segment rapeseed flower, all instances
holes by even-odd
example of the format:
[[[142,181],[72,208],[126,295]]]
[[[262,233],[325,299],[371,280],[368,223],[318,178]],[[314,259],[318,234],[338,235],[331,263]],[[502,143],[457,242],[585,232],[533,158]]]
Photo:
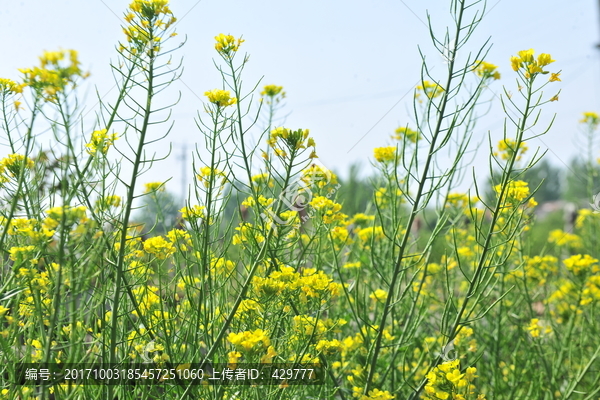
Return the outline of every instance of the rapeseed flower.
[[[436,83],[425,80],[422,84],[417,86],[417,92],[415,97],[419,98],[422,91],[425,95],[425,96],[431,99],[435,98],[441,95],[445,91],[442,87]]]
[[[97,130],[93,132],[89,143],[86,143],[87,151],[90,155],[94,155],[98,152],[106,154],[109,148],[113,145],[114,141],[118,139],[118,135],[115,133],[109,135],[106,128],[101,130]]]
[[[520,142],[517,151],[517,142],[511,139],[507,138],[499,141],[498,146],[498,152],[494,152],[494,156],[498,157],[499,156],[504,160],[508,160],[512,158],[515,152],[517,152],[516,160],[519,161],[524,153],[528,150],[528,148],[525,142]]]
[[[287,148],[293,151],[295,150],[304,149],[308,147],[315,147],[314,139],[309,137],[309,129],[300,129],[294,130],[282,127],[278,127],[273,129],[267,142],[280,156],[284,157],[287,155],[285,151],[276,147],[277,142],[281,141],[285,144]]]
[[[530,191],[527,182],[521,181],[510,181],[505,191],[505,206],[518,206],[522,204],[529,208],[534,207],[538,204],[530,195]],[[500,193],[502,186],[497,184],[494,188],[495,191],[498,195]],[[523,204],[524,200],[529,198],[526,204]]]
[[[394,146],[389,146],[387,147],[383,147],[375,148],[374,151],[374,156],[377,161],[381,163],[387,163],[395,160],[396,158],[396,152],[397,148]]]
[[[260,350],[268,348],[270,344],[270,340],[267,332],[261,329],[257,329],[253,331],[246,331],[237,333],[231,332],[227,338],[228,341],[235,346],[237,350],[246,353],[257,350]]]
[[[10,176],[15,177],[19,177],[22,168],[29,170],[33,169],[34,165],[34,161],[24,155],[14,153],[16,154],[10,154],[6,157],[0,160],[0,173],[4,173],[4,171],[8,171]]]
[[[236,38],[231,35],[220,34],[214,38],[216,39],[215,48],[221,55],[231,58],[234,54],[234,53],[238,51],[239,47],[244,41],[242,38]]]
[[[161,236],[157,236],[147,239],[144,243],[144,250],[149,254],[156,256],[158,259],[163,260],[169,256],[175,253],[175,248],[171,242],[167,241]]]
[[[209,166],[205,166],[200,168],[200,172],[195,177],[203,184],[205,188],[209,188],[212,182],[213,186],[216,182],[221,187],[227,182],[227,178],[224,172],[218,169],[214,168],[212,170]],[[216,180],[220,179],[220,181]]]
[[[585,255],[577,254],[579,255],[574,255],[562,261],[566,268],[571,271],[576,275],[580,275],[583,273],[595,273],[600,272],[600,268],[598,266],[598,260],[586,254]]]
[[[182,214],[182,218],[188,221],[195,221],[195,220],[204,218],[204,214],[205,206],[195,205],[191,207],[183,207],[178,211]]]
[[[283,88],[282,86],[272,85],[267,85],[263,88],[263,91],[259,94],[263,95],[261,96],[274,97],[280,94],[281,94],[281,97],[285,97],[285,92],[283,92]]]
[[[388,295],[387,291],[386,291],[382,289],[377,289],[368,296],[373,300],[377,302],[382,302],[387,299]]]
[[[536,61],[533,48],[532,49],[519,51],[517,56],[513,56],[510,58],[512,70],[517,71],[523,70],[523,74],[526,79],[534,78],[537,74],[546,74],[550,73],[542,68],[554,62],[555,62],[548,53],[543,53],[539,54]],[[558,78],[559,73],[551,75],[550,81],[561,81]]]
[[[551,327],[547,326],[545,327],[541,324],[539,319],[537,318],[533,318],[530,322],[529,326],[527,326],[527,330],[528,330],[532,338],[536,338],[540,337],[542,333],[542,328],[543,330],[543,334],[548,334],[552,332],[552,331]]]
[[[336,203],[333,201],[323,196],[317,196],[311,200],[309,204],[316,210],[319,212],[322,217],[325,224],[335,223],[337,222],[342,223],[347,219],[347,215],[340,212],[342,208],[341,204]]]
[[[239,232],[235,234],[232,239],[232,244],[235,245],[251,242],[262,243],[265,239],[263,235],[255,230],[252,224],[243,222],[239,226],[234,229]]]
[[[373,389],[368,392],[368,396],[366,395],[362,395],[359,400],[391,400],[395,399],[395,395],[391,395],[389,391],[382,391],[378,389]]]
[[[580,248],[582,245],[582,240],[578,235],[563,231],[559,229],[555,229],[549,233],[548,242],[550,243],[554,243],[558,246],[563,246],[571,248]]]
[[[405,139],[409,141],[409,142],[416,143],[421,137],[420,133],[407,127],[399,127],[395,130],[395,134],[391,137],[397,140],[401,141]]]
[[[117,195],[109,195],[104,197],[97,200],[96,203],[96,208],[100,210],[105,210],[111,207],[118,207],[121,203],[121,197]]]
[[[583,117],[579,122],[583,123],[588,124],[595,128],[596,127],[600,124],[600,116],[595,112],[583,112]]]
[[[226,107],[237,103],[237,98],[231,96],[230,91],[218,89],[215,89],[205,92],[205,95],[211,103],[215,104],[219,107]]]
[[[163,192],[165,191],[165,186],[164,182],[150,182],[144,184],[144,193]]]
[[[315,186],[321,188],[325,187],[328,184],[338,184],[337,176],[330,170],[324,166],[316,163],[311,163],[311,165],[301,171],[301,181],[305,183],[308,186]]]
[[[500,79],[500,74],[497,70],[498,67],[496,65],[489,63],[485,61],[475,61],[479,64],[475,69],[476,74],[484,79],[492,78],[496,80]]]
[[[45,51],[40,58],[40,67],[27,68],[18,70],[24,75],[23,79],[24,85],[28,86],[38,92],[42,93],[45,99],[55,103],[57,93],[62,92],[68,87],[75,88],[78,78],[87,78],[90,73],[84,73],[80,68],[80,64],[77,51],[73,50],[61,50],[56,52]]]
[[[23,87],[26,85],[22,84],[18,84],[15,82],[9,79],[5,78],[0,78],[0,94],[11,94],[9,93],[15,94],[22,93]]]

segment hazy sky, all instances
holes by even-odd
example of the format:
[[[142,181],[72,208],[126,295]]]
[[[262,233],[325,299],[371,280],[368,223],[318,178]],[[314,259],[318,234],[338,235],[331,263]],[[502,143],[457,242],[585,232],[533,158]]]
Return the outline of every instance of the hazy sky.
[[[420,61],[417,45],[439,65],[439,55],[432,52],[426,20],[427,9],[440,33],[448,22],[448,1],[399,0],[395,1],[313,1],[253,1],[173,0],[170,7],[179,19],[176,28],[182,40],[187,34],[187,44],[174,55],[183,57],[185,69],[182,77],[166,95],[175,98],[179,90],[183,98],[174,109],[175,128],[169,138],[175,145],[203,143],[193,121],[205,91],[220,86],[219,76],[213,65],[215,34],[226,33],[244,37],[243,50],[251,55],[244,78],[247,86],[264,76],[263,83],[283,85],[288,94],[283,114],[288,114],[285,125],[292,128],[309,128],[317,143],[317,150],[324,165],[344,173],[351,163],[360,161],[368,173],[373,148],[390,144],[390,135],[396,127],[412,122],[412,91],[419,79]],[[588,0],[560,1],[556,0],[491,0],[487,6],[487,13],[470,47],[473,51],[490,35],[493,45],[486,60],[499,66],[503,78],[491,87],[499,95],[504,84],[511,91],[515,90],[514,72],[510,68],[509,57],[519,50],[533,48],[538,52],[550,53],[556,61],[549,68],[553,71],[562,70],[562,81],[548,89],[548,98],[561,88],[560,100],[544,107],[545,122],[556,112],[555,126],[542,139],[529,142],[530,149],[549,150],[548,156],[554,164],[567,163],[580,152],[575,144],[582,111],[600,111],[600,71],[599,52],[600,32],[597,1]],[[42,0],[12,1],[4,0],[0,9],[0,34],[3,40],[0,76],[18,79],[17,68],[34,66],[43,50],[78,49],[83,67],[91,72],[90,81],[107,100],[116,95],[108,61],[116,59],[115,44],[124,37],[120,28],[128,0]],[[490,132],[496,140],[501,136],[504,117],[497,97],[489,114],[479,122],[474,138],[478,143]],[[176,159],[182,151],[177,147],[173,156],[141,181],[164,180],[174,175],[172,190],[180,193],[180,166]],[[485,174],[486,151],[477,152],[475,166]],[[88,106],[94,106],[93,86],[87,88]],[[6,155],[7,149],[0,146],[0,155]],[[443,74],[441,66],[433,74]]]

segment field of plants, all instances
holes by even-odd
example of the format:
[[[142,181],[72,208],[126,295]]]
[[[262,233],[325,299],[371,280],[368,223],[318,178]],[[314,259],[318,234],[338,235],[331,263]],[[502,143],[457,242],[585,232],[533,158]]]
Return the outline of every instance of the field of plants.
[[[373,195],[364,209],[351,214],[339,195],[344,189],[341,179],[319,161],[317,144],[309,129],[274,125],[285,92],[282,86],[249,84],[242,79],[249,59],[241,37],[218,33],[211,53],[222,80],[207,88],[195,122],[202,141],[189,168],[195,179],[178,221],[167,221],[158,202],[167,184],[149,181],[150,171],[162,163],[146,149],[159,140],[167,147],[177,100],[161,93],[180,76],[176,22],[167,0],[134,0],[124,12],[124,35],[112,67],[118,90],[112,100],[100,99],[93,120],[83,114],[78,86],[87,76],[75,50],[44,51],[37,66],[21,69],[19,81],[0,78],[1,133],[0,190],[0,399],[191,399],[246,400],[255,399],[426,400],[600,399],[600,316],[599,211],[585,208],[578,210],[571,231],[547,231],[544,247],[533,255],[528,235],[535,227],[536,191],[523,178],[544,156],[527,142],[552,128],[539,125],[545,104],[559,100],[561,78],[550,53],[517,49],[497,66],[486,60],[489,44],[473,49],[469,38],[484,20],[483,1],[449,0],[453,23],[444,37],[431,36],[434,46],[446,60],[445,70],[429,68],[424,54],[420,83],[414,90],[414,114],[373,152],[372,163],[378,171],[372,182]],[[506,113],[502,140],[478,149],[489,152],[489,170],[476,174],[465,164],[478,117],[490,106]],[[140,203],[155,205],[154,223],[139,224],[135,216]],[[600,116],[586,111],[581,122],[591,136],[598,130]],[[587,157],[589,199],[594,197],[595,155]],[[38,140],[40,131],[49,128],[54,139],[50,147]],[[455,190],[466,179],[473,188],[465,194]],[[491,96],[490,86],[503,84],[499,98]]]

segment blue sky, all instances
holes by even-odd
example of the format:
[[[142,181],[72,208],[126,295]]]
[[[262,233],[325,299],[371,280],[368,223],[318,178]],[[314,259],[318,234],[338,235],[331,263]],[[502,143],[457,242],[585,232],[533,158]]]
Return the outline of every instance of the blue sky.
[[[292,128],[309,128],[317,143],[317,151],[324,165],[344,173],[352,162],[360,162],[368,173],[373,148],[390,144],[390,135],[396,127],[412,122],[412,90],[419,79],[420,67],[418,45],[439,65],[439,55],[433,53],[425,21],[427,9],[440,33],[448,21],[448,1],[405,0],[401,1],[254,1],[172,0],[171,8],[179,19],[176,29],[182,39],[187,35],[187,43],[175,55],[183,56],[185,69],[182,78],[165,95],[175,98],[179,90],[183,98],[174,109],[175,128],[168,139],[177,145],[203,143],[192,119],[200,109],[204,91],[220,86],[219,76],[213,65],[215,34],[226,33],[244,37],[243,50],[251,55],[244,79],[248,86],[262,78],[264,84],[281,84],[287,93],[286,106],[282,113],[287,115],[285,125]],[[548,158],[556,165],[567,163],[581,151],[576,145],[582,111],[600,111],[600,59],[596,44],[600,42],[598,3],[591,0],[558,1],[554,0],[492,0],[471,45],[473,50],[489,36],[493,45],[486,60],[499,66],[502,77],[491,89],[499,95],[503,85],[514,91],[516,86],[508,58],[519,50],[531,48],[551,54],[556,62],[550,66],[552,71],[562,70],[562,81],[548,91],[562,90],[559,101],[547,105],[543,112],[545,122],[556,112],[554,126],[544,137],[530,141],[530,149],[548,150]],[[17,79],[17,68],[34,65],[43,50],[74,49],[79,50],[82,66],[92,74],[83,90],[90,108],[94,105],[93,86],[109,100],[113,83],[108,61],[116,59],[115,44],[124,38],[120,28],[128,2],[117,0],[4,1],[0,13],[0,34],[3,39],[3,54],[0,64],[0,76]],[[504,117],[497,97],[489,114],[478,123],[474,138],[478,143],[490,132],[495,141],[501,137]],[[161,163],[144,181],[165,180],[174,175],[173,190],[179,194],[180,166],[174,157],[181,152],[177,148],[173,157]],[[475,153],[474,165],[480,172],[487,168],[487,156],[483,151]],[[0,146],[0,156],[8,152]],[[165,146],[155,147],[160,153]]]

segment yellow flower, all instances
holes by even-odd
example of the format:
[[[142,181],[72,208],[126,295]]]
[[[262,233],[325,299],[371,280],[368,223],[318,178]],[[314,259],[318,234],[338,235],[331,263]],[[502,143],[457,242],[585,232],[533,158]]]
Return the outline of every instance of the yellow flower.
[[[514,71],[518,71],[521,66],[521,59],[518,57],[513,56],[510,58],[511,64],[511,66]]]
[[[294,130],[282,127],[277,127],[271,131],[271,134],[267,142],[280,156],[285,156],[281,152],[286,153],[283,150],[276,147],[277,141],[280,140],[291,150],[296,150],[303,149],[310,146],[315,146],[315,143],[313,139],[309,137],[309,129],[300,129]],[[282,151],[278,152],[278,150]]]
[[[557,246],[564,246],[572,248],[578,248],[582,246],[582,242],[580,237],[578,235],[566,232],[559,229],[555,229],[550,232],[548,240],[549,243],[556,243]]]
[[[507,138],[502,140],[498,142],[498,152],[493,153],[496,157],[500,155],[503,160],[508,160],[513,157],[517,147],[517,142],[511,139]],[[518,154],[515,160],[520,161],[521,157],[528,149],[528,148],[525,142],[520,142],[519,145]]]
[[[228,337],[227,340],[232,344],[240,351],[247,353],[254,350],[259,349],[263,349],[268,348],[270,344],[270,340],[266,332],[261,329],[257,329],[253,331],[246,331],[237,333],[231,332]]]
[[[538,55],[538,59],[537,62],[540,67],[546,66],[547,65],[553,62],[555,62],[556,61],[552,59],[550,55],[545,53],[542,53]]]
[[[597,264],[599,260],[587,255],[574,255],[564,260],[563,262],[568,270],[572,271],[575,275],[579,275],[583,272],[591,272],[595,273],[600,271]]]
[[[121,203],[121,197],[117,195],[108,195],[107,197],[101,198],[96,201],[96,208],[99,210],[105,210],[111,207],[118,207]]]
[[[152,183],[147,183],[144,185],[145,189],[144,193],[157,192],[164,192],[165,190],[165,186],[163,182],[150,182]]]
[[[388,294],[385,290],[379,289],[377,289],[372,293],[368,296],[373,300],[374,300],[378,302],[382,302],[387,299],[388,295]]]
[[[231,53],[234,53],[238,51],[239,47],[244,40],[240,38],[236,39],[235,37],[231,35],[220,34],[214,38],[216,39],[215,49],[221,54],[227,56],[231,56]]]
[[[358,233],[359,238],[364,245],[368,245],[374,238],[376,240],[385,238],[384,237],[383,229],[380,225],[375,227],[367,227],[359,230]]]
[[[252,181],[256,183],[258,185],[265,185],[271,188],[275,187],[274,186],[274,182],[273,179],[271,179],[268,173],[263,173],[252,176]]]
[[[543,334],[547,334],[552,332],[552,328],[548,326],[544,327],[540,322],[541,321],[537,318],[532,318],[529,325],[528,327],[527,325],[527,329],[532,337],[533,338],[537,338],[541,336],[542,332],[542,327],[543,329]]]
[[[419,92],[417,92],[416,97],[420,96],[420,92],[423,92],[427,97],[431,99],[440,96],[444,91],[444,90],[441,86],[436,83],[425,80],[422,85],[417,86],[417,89]]]
[[[195,205],[190,208],[191,207],[184,207],[178,211],[182,214],[182,218],[186,220],[191,221],[201,218],[204,218],[204,212],[205,206]]]
[[[243,222],[239,226],[235,228],[238,232],[233,236],[232,240],[232,244],[236,245],[249,242],[250,241],[258,243],[262,243],[265,239],[263,235],[255,230],[252,224]]]
[[[26,170],[31,170],[34,166],[34,161],[27,157],[21,154],[10,154],[5,158],[0,161],[0,174],[7,170],[11,176],[16,177],[20,176],[21,168],[23,168]],[[2,178],[0,177],[0,183]]]
[[[407,127],[400,127],[395,130],[395,135],[392,135],[392,139],[393,138],[400,141],[404,139],[405,138],[409,141],[413,143],[416,143],[420,138],[421,137],[419,132],[411,129]]]
[[[361,268],[361,262],[359,261],[357,262],[351,263],[347,263],[342,266],[343,269],[357,269]]]
[[[560,77],[559,79],[560,72],[558,73],[551,73],[551,75],[549,79],[550,82],[561,81]]]
[[[22,84],[18,84],[15,82],[9,79],[4,78],[0,78],[0,94],[5,93],[14,93],[12,94],[22,93],[23,87],[26,85]]]
[[[530,63],[534,61],[534,49],[531,49],[527,50],[523,50],[518,52],[518,56],[519,56],[521,61],[523,62]]]
[[[158,236],[147,239],[144,243],[144,250],[149,254],[155,255],[158,259],[163,260],[175,252],[175,248],[171,242],[167,241],[161,236]]]
[[[516,206],[521,205],[522,202],[530,196],[530,191],[527,182],[521,181],[510,181],[505,191],[505,206]],[[522,205],[529,207],[533,207],[537,205],[537,202],[531,197],[528,202]],[[501,185],[497,185],[493,187],[497,194],[500,194]]]
[[[106,154],[108,150],[118,138],[117,134],[115,133],[108,135],[107,133],[107,129],[103,129],[101,130],[97,130],[93,132],[89,143],[86,143],[87,151],[90,155],[94,155],[98,152]]]
[[[374,151],[374,156],[377,161],[383,163],[385,163],[396,160],[396,150],[397,150],[395,146],[389,146],[387,147],[383,147],[375,148]]]
[[[549,72],[542,69],[554,61],[549,54],[545,53],[538,54],[537,61],[534,56],[534,52],[533,48],[528,50],[523,50],[518,52],[518,57],[510,57],[511,65],[514,71],[519,71],[522,67],[525,71],[523,76],[528,79],[535,77],[538,74],[546,74]],[[550,77],[551,81],[558,79],[559,72]]]
[[[485,61],[476,61],[478,65],[475,69],[476,74],[481,77],[485,79],[492,78],[496,80],[500,79],[500,74],[497,70],[498,67],[496,65],[489,63]]]
[[[584,112],[583,114],[583,118],[578,122],[583,123],[585,123],[595,127],[600,123],[600,116],[595,112]]]
[[[200,173],[196,175],[197,179],[207,188],[211,186],[211,180],[213,186],[216,182],[221,187],[227,182],[227,178],[224,172],[217,169],[212,169],[207,166],[205,166],[200,169]],[[217,182],[217,178],[219,178],[221,182]]]
[[[391,395],[389,391],[382,391],[378,389],[374,389],[369,391],[368,396],[364,395],[360,396],[360,400],[391,400],[395,399],[395,396]]]
[[[63,91],[68,87],[76,87],[77,77],[85,78],[89,76],[89,73],[85,73],[81,70],[77,52],[74,50],[62,50],[55,52],[46,51],[40,58],[40,67],[27,68],[18,70],[24,75],[23,81],[25,86],[29,86],[39,93],[42,93],[47,101],[56,101],[56,94]]]
[[[213,90],[205,92],[205,96],[207,96],[210,102],[215,104],[219,107],[226,107],[237,103],[237,99],[234,97],[232,98],[229,91],[218,89],[213,89]]]
[[[311,200],[309,204],[322,215],[323,222],[327,224],[337,222],[343,222],[347,217],[346,215],[340,212],[342,208],[341,204],[336,203],[333,201],[323,196],[317,196]]]
[[[283,88],[282,86],[272,85],[266,85],[261,93],[262,96],[273,97],[277,96],[277,95],[281,94],[282,97],[285,97],[285,92],[283,92]]]

